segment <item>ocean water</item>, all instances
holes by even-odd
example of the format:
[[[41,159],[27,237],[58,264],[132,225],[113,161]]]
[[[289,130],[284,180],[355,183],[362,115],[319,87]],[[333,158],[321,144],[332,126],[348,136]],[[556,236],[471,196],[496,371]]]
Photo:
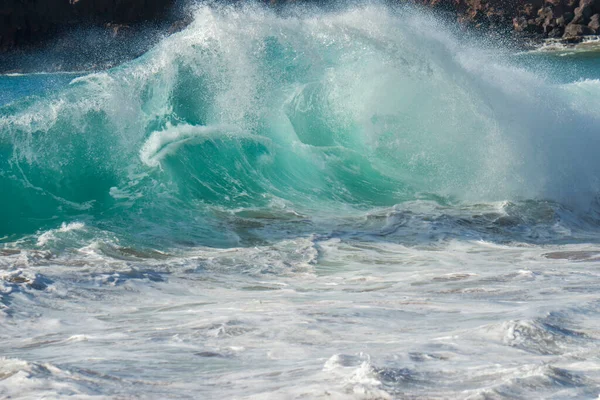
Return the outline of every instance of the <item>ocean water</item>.
[[[600,61],[594,54],[519,53],[500,44],[477,39],[421,10],[361,4],[327,11],[298,7],[275,11],[257,6],[196,6],[191,26],[164,39],[146,55],[105,72],[0,76],[0,398],[230,399],[597,399],[600,392]]]

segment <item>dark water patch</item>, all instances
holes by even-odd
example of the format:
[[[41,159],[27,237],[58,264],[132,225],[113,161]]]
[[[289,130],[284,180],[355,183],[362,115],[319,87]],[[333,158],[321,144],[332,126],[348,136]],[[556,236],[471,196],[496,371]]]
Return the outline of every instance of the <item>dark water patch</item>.
[[[223,354],[215,352],[209,351],[202,351],[204,352],[200,352],[194,353],[194,355],[199,357],[206,358],[226,358],[227,356]]]
[[[545,355],[558,354],[562,354],[583,345],[583,342],[591,340],[585,333],[568,328],[562,324],[566,323],[563,318],[559,318],[554,314],[549,314],[546,318],[530,321],[521,320],[508,322],[504,328],[505,333],[504,342],[510,346],[519,348],[528,352]]]
[[[373,367],[374,371],[377,375],[384,385],[397,386],[403,386],[409,384],[424,384],[428,382],[428,379],[421,373],[415,370],[408,368],[380,367]]]
[[[600,251],[557,251],[543,254],[542,256],[549,259],[558,260],[581,261],[600,261]]]
[[[133,268],[128,271],[121,271],[112,273],[92,274],[91,278],[101,282],[102,285],[119,286],[124,284],[131,280],[145,280],[156,283],[165,282],[167,273],[150,270],[142,270]]]
[[[12,293],[16,291],[21,291],[24,289],[31,289],[39,291],[45,290],[48,286],[52,284],[53,280],[40,274],[29,272],[30,271],[17,270],[0,277],[3,281],[7,283],[11,289]]]
[[[10,256],[17,255],[21,253],[21,250],[17,249],[1,249],[0,252],[0,256]]]
[[[240,320],[230,320],[220,323],[214,323],[198,328],[198,330],[204,336],[223,338],[228,338],[241,336],[255,331],[257,329],[247,322]]]
[[[444,355],[431,353],[413,352],[409,353],[409,355],[411,361],[419,362],[438,361],[446,361],[450,359],[449,355]]]
[[[126,260],[142,260],[146,259],[153,260],[167,260],[172,256],[163,252],[152,249],[135,248],[127,247],[117,247],[115,248],[103,248],[103,253],[112,258]]]
[[[241,287],[241,290],[250,291],[274,291],[281,290],[281,287],[268,286],[262,285],[254,285],[250,286],[245,286]]]

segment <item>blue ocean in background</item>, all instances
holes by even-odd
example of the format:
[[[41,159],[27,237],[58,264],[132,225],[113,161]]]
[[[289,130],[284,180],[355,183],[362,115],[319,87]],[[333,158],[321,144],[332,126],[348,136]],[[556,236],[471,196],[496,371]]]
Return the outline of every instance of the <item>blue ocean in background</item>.
[[[2,89],[0,92],[0,105],[4,106],[25,97],[32,96],[38,96],[61,89],[68,85],[73,79],[82,73],[39,73],[37,74],[16,74],[0,75],[0,86]]]
[[[203,6],[197,6],[191,26],[166,38],[141,57],[106,71],[0,75],[0,397],[33,398],[433,399],[599,398],[600,390],[600,53],[589,51],[517,51],[492,41],[478,41],[422,10],[358,4],[333,11],[294,7],[278,12],[258,6]]]

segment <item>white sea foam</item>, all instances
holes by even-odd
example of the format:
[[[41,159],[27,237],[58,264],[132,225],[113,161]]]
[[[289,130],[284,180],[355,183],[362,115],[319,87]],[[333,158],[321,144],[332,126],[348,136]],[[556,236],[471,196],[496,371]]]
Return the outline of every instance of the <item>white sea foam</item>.
[[[35,192],[44,199],[61,190],[76,199],[96,190],[96,168],[106,169],[104,187],[89,208],[46,205],[51,211],[39,218],[45,228],[20,236],[9,230],[0,251],[0,398],[108,398],[369,399],[596,398],[600,388],[599,217],[590,205],[600,167],[597,155],[598,113],[594,107],[598,83],[592,80],[557,86],[456,40],[442,25],[414,12],[371,5],[326,13],[300,9],[283,16],[256,6],[224,7],[200,5],[189,28],[164,40],[153,52],[115,70],[75,79],[66,92],[0,118],[0,138],[15,139],[11,165],[30,167],[46,163],[50,172],[94,166],[75,176],[84,193],[70,193],[70,174]],[[82,163],[72,166],[66,152],[42,160],[39,150],[63,150],[74,142],[80,143]],[[419,188],[398,205],[380,201],[380,197],[403,190],[404,184]],[[176,197],[212,183],[216,199]],[[27,190],[43,186],[54,175],[45,171]],[[107,140],[109,151],[94,154],[97,136]],[[198,175],[165,170],[178,161]],[[217,152],[243,147],[239,144],[260,144],[247,152]],[[178,190],[168,191],[167,172],[173,172]],[[185,91],[190,76],[204,91]],[[217,183],[199,180],[208,168]],[[26,179],[29,171],[22,167],[14,179]],[[231,206],[228,201],[237,195],[244,200]],[[37,221],[37,209],[23,220]],[[234,160],[225,166],[216,155]],[[194,103],[209,94],[210,102]]]
[[[43,233],[38,237],[37,242],[38,246],[42,247],[55,238],[56,233],[57,234],[69,232],[75,230],[80,230],[85,228],[85,224],[78,222],[72,222],[70,223],[62,223],[60,228],[53,230],[49,230]]]

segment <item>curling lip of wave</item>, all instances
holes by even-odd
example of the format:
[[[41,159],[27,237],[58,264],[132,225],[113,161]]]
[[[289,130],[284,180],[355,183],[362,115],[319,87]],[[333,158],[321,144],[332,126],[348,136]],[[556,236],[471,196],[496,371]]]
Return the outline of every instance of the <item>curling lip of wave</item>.
[[[164,130],[153,132],[143,145],[139,155],[142,162],[149,167],[155,167],[159,166],[162,159],[167,156],[173,154],[182,146],[188,144],[197,144],[207,140],[224,139],[248,139],[261,141],[265,143],[269,143],[269,139],[241,132],[234,126],[196,126],[185,124],[173,126],[169,124]]]

